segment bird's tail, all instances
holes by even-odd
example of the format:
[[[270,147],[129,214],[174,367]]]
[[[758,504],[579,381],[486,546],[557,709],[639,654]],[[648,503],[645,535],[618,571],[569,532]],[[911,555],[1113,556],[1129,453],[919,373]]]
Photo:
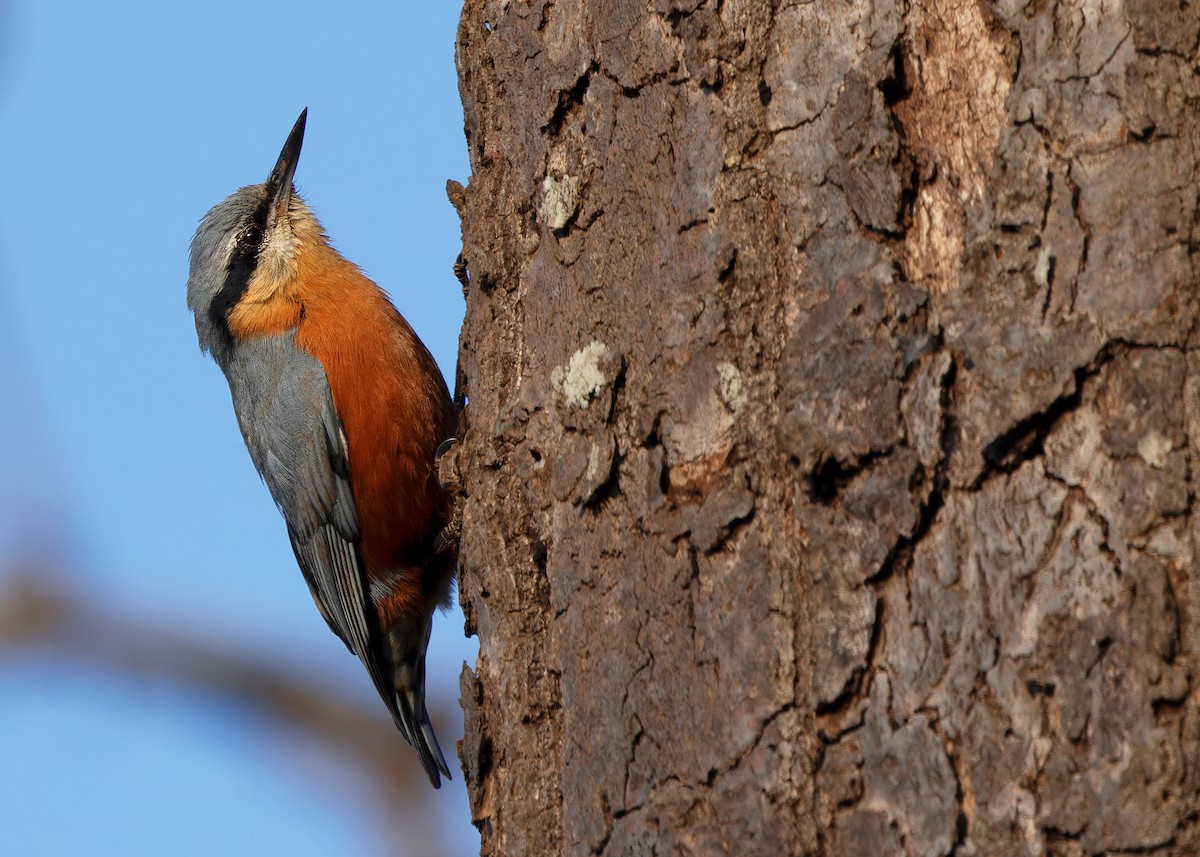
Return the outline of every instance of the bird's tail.
[[[450,778],[450,773],[427,713],[425,701],[425,659],[432,623],[430,618],[421,629],[403,622],[386,633],[394,672],[394,682],[396,705],[394,712],[398,728],[417,753],[434,788],[440,788],[440,774]]]

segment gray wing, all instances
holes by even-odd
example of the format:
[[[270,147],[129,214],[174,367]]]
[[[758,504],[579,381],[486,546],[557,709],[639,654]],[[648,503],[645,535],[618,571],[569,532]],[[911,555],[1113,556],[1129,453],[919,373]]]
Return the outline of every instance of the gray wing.
[[[239,424],[252,458],[285,519],[295,555],[318,608],[331,629],[365,665],[382,697],[394,707],[393,681],[375,642],[380,637],[359,552],[359,528],[349,481],[347,444],[322,365],[315,358],[295,346],[291,335],[262,338],[241,345],[226,367]]]

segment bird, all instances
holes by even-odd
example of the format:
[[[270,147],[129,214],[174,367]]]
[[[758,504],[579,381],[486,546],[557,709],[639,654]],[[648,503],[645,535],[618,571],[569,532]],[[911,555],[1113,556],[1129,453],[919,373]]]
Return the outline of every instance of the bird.
[[[362,662],[402,734],[414,748],[433,787],[450,774],[425,706],[425,658],[435,610],[449,605],[457,561],[456,545],[442,537],[453,507],[435,472],[436,453],[454,434],[458,412],[432,355],[383,290],[335,249],[318,219],[293,185],[309,111],[305,108],[295,123],[267,180],[238,189],[206,212],[190,244],[187,298],[202,351],[211,355],[227,379],[239,428],[253,463],[282,514],[294,554],[319,611],[330,628]]]

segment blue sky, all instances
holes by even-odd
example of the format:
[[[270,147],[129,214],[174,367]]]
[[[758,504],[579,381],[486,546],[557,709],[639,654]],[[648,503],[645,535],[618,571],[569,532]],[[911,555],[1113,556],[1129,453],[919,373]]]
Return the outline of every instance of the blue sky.
[[[365,672],[323,625],[296,568],[280,519],[238,436],[223,376],[199,351],[184,297],[189,240],[203,212],[238,186],[264,180],[298,112],[307,105],[310,118],[296,182],[343,253],[386,288],[452,379],[463,303],[451,269],[459,248],[458,221],[443,191],[448,177],[466,182],[468,169],[453,54],[457,4],[197,3],[52,4],[21,0],[0,7],[0,360],[11,370],[0,374],[0,443],[9,460],[0,483],[0,575],[23,559],[63,569],[113,616],[209,638],[328,682],[330,693],[372,698]],[[176,686],[109,676],[63,659],[0,654],[0,816],[5,854],[164,854],[256,853],[373,854],[384,849],[377,813],[352,772],[322,751],[267,732],[268,724]],[[429,661],[430,702],[454,713],[453,729],[440,736],[449,757],[462,730],[457,688],[462,663],[476,657],[457,609],[436,621]],[[459,773],[433,798],[440,826],[458,854],[478,852]],[[406,747],[397,764],[418,765]]]

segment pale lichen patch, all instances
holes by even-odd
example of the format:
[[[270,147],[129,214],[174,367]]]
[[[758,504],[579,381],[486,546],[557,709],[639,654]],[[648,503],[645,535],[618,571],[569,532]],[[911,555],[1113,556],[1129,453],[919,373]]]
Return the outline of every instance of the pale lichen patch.
[[[576,176],[564,174],[560,177],[548,174],[543,181],[543,199],[540,211],[540,219],[553,230],[561,230],[569,223],[578,210],[580,193],[580,179]]]
[[[716,367],[719,381],[722,400],[729,409],[735,414],[741,413],[747,403],[747,393],[742,373],[735,364],[728,362],[721,362]]]
[[[1160,433],[1153,430],[1140,439],[1137,445],[1137,451],[1144,461],[1152,468],[1161,470],[1165,468],[1168,454],[1174,449],[1171,440]]]
[[[601,367],[602,362],[612,352],[604,343],[594,340],[574,353],[565,367],[559,365],[553,369],[551,379],[554,389],[562,395],[567,405],[586,409],[589,403],[602,389],[606,379]]]
[[[1038,257],[1033,273],[1037,284],[1042,287],[1048,287],[1053,256],[1048,247],[1043,247]]]

